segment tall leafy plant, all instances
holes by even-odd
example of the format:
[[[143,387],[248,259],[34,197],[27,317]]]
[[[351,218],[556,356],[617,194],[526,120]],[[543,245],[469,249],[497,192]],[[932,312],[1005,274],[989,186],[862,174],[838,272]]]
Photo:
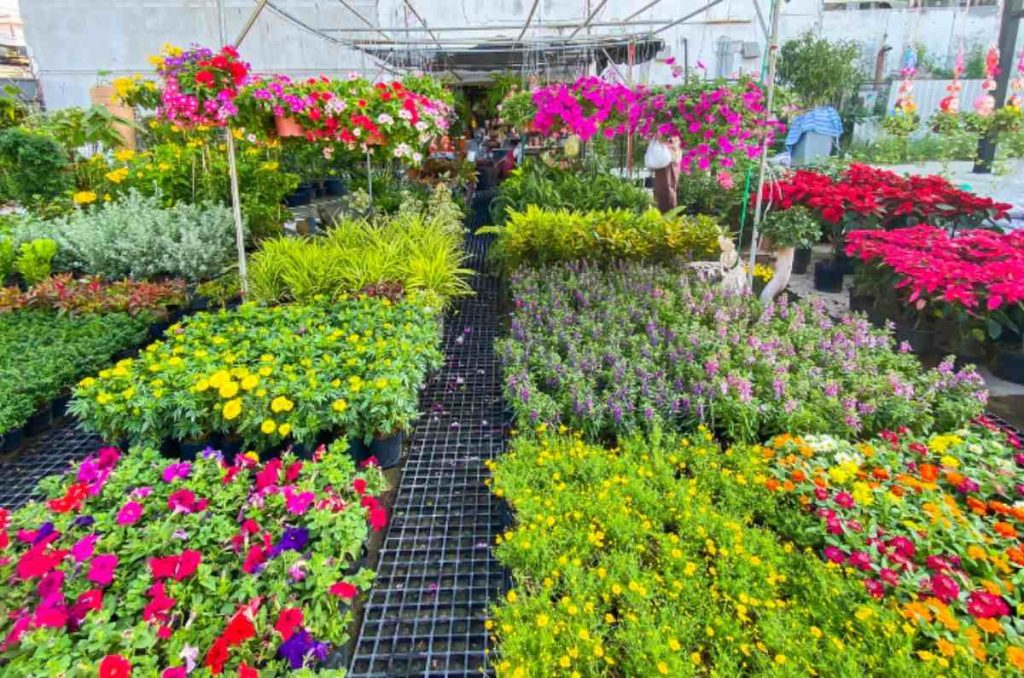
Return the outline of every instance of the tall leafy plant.
[[[854,41],[832,41],[816,37],[810,31],[797,38],[786,42],[782,45],[778,67],[778,82],[792,88],[800,97],[805,105],[809,107],[828,105],[839,107],[844,94],[855,91],[862,77],[858,65],[860,57],[860,46]]]

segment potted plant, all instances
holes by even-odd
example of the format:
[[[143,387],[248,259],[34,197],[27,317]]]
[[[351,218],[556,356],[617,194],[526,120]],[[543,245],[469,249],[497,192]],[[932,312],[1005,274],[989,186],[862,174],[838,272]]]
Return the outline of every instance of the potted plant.
[[[809,247],[817,241],[821,234],[820,222],[809,210],[801,206],[794,206],[789,209],[769,212],[761,225],[760,232],[765,243],[769,243],[775,252],[775,261],[774,274],[760,295],[762,301],[767,303],[786,287],[791,275],[796,247]]]
[[[247,83],[250,70],[249,64],[241,60],[237,51],[232,46],[224,46],[218,53],[204,47],[195,46],[186,50],[168,45],[162,53],[153,59],[164,84],[158,116],[183,128],[189,129],[203,125],[217,127],[227,127],[238,112],[235,100],[241,87]]]
[[[999,377],[1018,384],[1024,384],[1024,334],[1024,302],[1017,302],[1016,304],[1002,308],[994,312],[987,320],[989,335],[995,342],[995,359],[994,372]]]

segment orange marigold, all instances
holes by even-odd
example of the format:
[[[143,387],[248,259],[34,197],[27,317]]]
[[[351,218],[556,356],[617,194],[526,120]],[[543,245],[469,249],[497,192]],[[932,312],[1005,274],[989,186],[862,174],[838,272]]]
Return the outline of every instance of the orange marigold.
[[[1008,646],[1006,650],[1006,657],[1009,664],[1019,670],[1024,671],[1024,648],[1013,646]]]
[[[994,523],[993,528],[996,533],[1006,538],[1017,538],[1017,532],[1013,525],[1009,523],[1001,521]]]
[[[980,618],[976,620],[977,625],[983,630],[992,635],[999,635],[1003,633],[1003,628],[1000,622],[995,619],[989,618]]]
[[[939,477],[939,467],[932,464],[921,464],[919,468],[921,478],[928,482],[935,482]]]

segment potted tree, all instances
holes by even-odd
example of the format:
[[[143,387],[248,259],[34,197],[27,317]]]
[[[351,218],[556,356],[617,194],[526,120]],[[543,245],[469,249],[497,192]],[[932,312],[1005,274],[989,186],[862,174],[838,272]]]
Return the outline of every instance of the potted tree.
[[[762,301],[766,303],[784,289],[790,280],[796,248],[801,247],[809,247],[817,241],[821,234],[820,222],[811,211],[801,206],[794,206],[789,209],[769,212],[761,226],[762,243],[772,248],[775,253],[774,274],[760,295]]]

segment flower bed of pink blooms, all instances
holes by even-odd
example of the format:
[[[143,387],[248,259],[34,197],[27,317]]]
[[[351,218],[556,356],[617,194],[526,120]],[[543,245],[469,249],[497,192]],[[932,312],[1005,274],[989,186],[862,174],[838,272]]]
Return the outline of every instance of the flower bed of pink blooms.
[[[350,602],[372,582],[373,573],[359,565],[368,530],[381,530],[388,517],[378,497],[385,488],[384,477],[372,462],[358,471],[342,444],[319,450],[312,461],[299,461],[289,454],[264,463],[243,454],[231,461],[208,449],[193,463],[165,459],[152,450],[136,448],[124,455],[115,448],[102,448],[63,476],[50,477],[41,484],[48,498],[12,512],[0,510],[0,606],[5,614],[0,623],[0,660],[7,675],[139,675],[181,678],[200,668],[211,674],[257,676],[258,671],[324,667],[335,647],[346,642]]]

